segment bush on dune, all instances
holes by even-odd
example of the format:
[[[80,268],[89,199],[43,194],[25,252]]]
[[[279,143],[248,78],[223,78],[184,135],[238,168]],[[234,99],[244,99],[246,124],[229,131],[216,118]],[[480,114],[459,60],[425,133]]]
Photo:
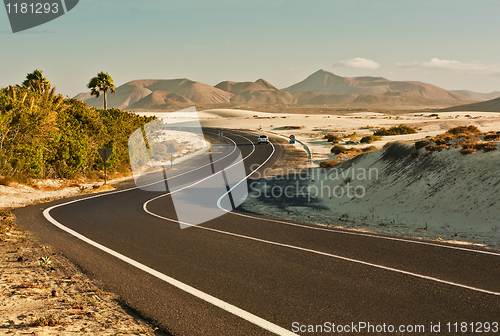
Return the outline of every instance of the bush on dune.
[[[380,141],[383,139],[380,136],[372,135],[368,136],[363,136],[365,137],[361,138],[360,143],[371,143],[375,141]]]
[[[475,126],[473,125],[469,125],[471,126],[459,126],[448,130],[445,134],[449,134],[453,135],[453,138],[460,137],[465,137],[474,136],[482,134],[480,130]]]
[[[344,161],[349,160],[361,154],[376,151],[378,147],[372,146],[361,148],[348,148],[344,146],[338,145],[334,145],[331,150],[331,153],[338,155],[337,159],[333,160],[327,160],[320,163],[320,168],[330,168]],[[341,158],[344,154],[345,156]]]
[[[341,137],[338,136],[333,134],[327,134],[322,137],[328,141],[326,142],[331,142],[335,144],[338,143],[340,143],[342,141]]]
[[[484,134],[475,126],[471,125],[469,126],[461,126],[453,128],[433,138],[429,137],[425,140],[416,141],[414,146],[417,151],[422,148],[424,148],[429,151],[440,151],[444,149],[449,149],[453,147],[457,148],[461,148],[460,153],[464,155],[474,153],[479,150],[486,152],[492,151],[497,149],[497,146],[494,140],[500,139],[500,132],[491,132]],[[483,137],[485,141],[480,138]]]
[[[326,160],[328,161],[324,161],[320,162],[320,168],[331,168],[339,164],[341,162],[337,160]]]
[[[382,128],[376,131],[373,135],[376,136],[389,136],[396,135],[413,134],[417,133],[416,129],[406,125],[402,124],[398,126],[393,126],[388,129],[384,128]]]

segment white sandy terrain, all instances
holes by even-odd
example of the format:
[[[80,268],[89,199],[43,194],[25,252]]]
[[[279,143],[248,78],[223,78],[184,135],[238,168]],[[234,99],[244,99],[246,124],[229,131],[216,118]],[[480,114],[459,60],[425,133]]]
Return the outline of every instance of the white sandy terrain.
[[[373,146],[380,148],[389,142],[404,140],[415,140],[443,133],[450,128],[462,125],[474,125],[484,132],[492,130],[500,130],[500,114],[492,112],[449,112],[436,114],[429,112],[417,112],[395,116],[372,112],[354,112],[342,115],[304,114],[289,114],[281,113],[277,114],[235,109],[211,109],[197,112],[198,119],[203,127],[217,127],[231,129],[245,129],[256,130],[266,133],[288,137],[293,134],[299,141],[308,146],[312,154],[312,160],[317,166],[321,161],[333,158],[330,152],[331,144],[322,139],[325,133],[351,134],[355,131],[360,137],[373,134],[373,131],[380,127],[389,127],[403,124],[423,128],[416,134],[393,136],[385,136],[382,141],[377,141],[367,145],[357,145],[358,147]],[[172,113],[166,112],[136,112],[141,115],[164,117]],[[176,113],[174,120],[182,121],[184,119],[192,118],[192,113]],[[300,129],[283,129],[287,126],[300,127]],[[296,148],[302,148],[299,144]]]
[[[245,204],[246,209],[280,217],[327,225],[352,228],[393,235],[411,237],[423,237],[440,240],[459,241],[482,245],[496,249],[500,249],[500,181],[498,177],[498,168],[500,164],[500,151],[482,152],[466,155],[459,154],[459,149],[444,150],[440,152],[428,152],[422,149],[418,157],[412,159],[413,145],[397,144],[386,149],[366,154],[350,162],[329,170],[316,168],[309,171],[309,187],[306,192],[308,200],[301,206],[294,205],[279,209],[267,205],[264,198],[257,199],[251,195]],[[315,202],[313,207],[309,202]]]
[[[53,179],[37,180],[33,180],[30,185],[12,182],[7,185],[0,185],[0,210],[12,209],[72,196],[82,193],[104,191],[113,189],[112,184],[120,182],[131,178],[132,177],[121,177],[119,178],[113,178],[107,182],[107,186],[104,186],[104,181],[92,182],[81,180]]]
[[[476,153],[464,156],[456,149],[429,153],[429,157],[424,158],[424,149],[415,163],[400,164],[383,159],[383,150],[368,154],[355,161],[354,167],[363,169],[376,168],[379,173],[378,179],[357,180],[355,175],[352,182],[364,188],[366,194],[361,198],[350,199],[346,196],[341,198],[319,195],[318,199],[323,208],[304,206],[293,206],[284,210],[249,197],[244,205],[248,210],[286,218],[402,236],[417,237],[483,245],[494,248],[500,248],[500,202],[498,198],[500,187],[496,173],[500,164],[500,152]],[[396,116],[370,112],[351,113],[343,115],[329,115],[275,114],[234,110],[209,110],[197,113],[203,127],[221,127],[231,129],[248,129],[288,137],[293,133],[312,153],[312,168],[324,160],[334,158],[330,152],[331,144],[322,139],[325,133],[371,135],[376,128],[404,124],[422,129],[416,134],[383,137],[383,140],[367,145],[354,145],[360,147],[373,145],[380,148],[389,142],[400,141],[411,141],[443,133],[452,127],[474,125],[483,132],[500,130],[500,114],[483,112],[451,112],[435,114],[430,112],[414,113]],[[344,183],[345,178],[335,180],[314,178],[312,190],[330,190]],[[416,162],[427,162],[429,167],[419,166]],[[286,129],[286,126],[295,126],[301,129]],[[313,174],[317,174],[321,169],[314,169]],[[297,143],[296,147],[302,149],[302,145]]]

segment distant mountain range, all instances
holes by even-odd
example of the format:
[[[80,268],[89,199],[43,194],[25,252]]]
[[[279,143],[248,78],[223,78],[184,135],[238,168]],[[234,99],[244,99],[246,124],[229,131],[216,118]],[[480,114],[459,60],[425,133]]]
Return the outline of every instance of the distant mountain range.
[[[281,90],[261,78],[254,82],[238,82],[224,81],[214,86],[185,79],[151,80],[135,80],[116,88],[116,94],[108,94],[108,106],[127,110],[146,111],[171,111],[195,105],[201,108],[224,107],[240,107],[244,108],[261,107],[325,107],[343,109],[351,108],[396,109],[443,108],[486,100],[490,97],[500,97],[500,92],[493,92],[489,94],[482,94],[469,91],[449,91],[430,84],[413,81],[393,81],[380,77],[342,77],[320,69],[300,82]],[[73,97],[98,108],[103,108],[102,96],[97,99],[86,92]]]
[[[480,101],[484,101],[493,99],[498,98],[500,97],[500,91],[496,91],[489,93],[479,93],[471,91],[465,90],[451,90],[451,92],[464,96],[468,97],[472,99]]]
[[[443,109],[439,110],[442,112],[466,111],[470,111],[491,112],[500,112],[500,98],[496,98],[491,100],[475,103],[456,106]]]

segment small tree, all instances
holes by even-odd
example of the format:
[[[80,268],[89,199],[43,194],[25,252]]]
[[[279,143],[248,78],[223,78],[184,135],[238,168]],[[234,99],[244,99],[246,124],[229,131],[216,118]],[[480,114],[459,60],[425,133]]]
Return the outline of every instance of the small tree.
[[[95,95],[97,99],[102,91],[104,98],[104,109],[107,109],[107,102],[106,93],[109,91],[116,94],[114,83],[112,77],[107,73],[101,72],[91,79],[87,86],[91,91],[91,95]]]
[[[32,72],[33,73],[28,73],[26,77],[26,79],[23,83],[23,86],[32,90],[40,92],[44,92],[47,91],[51,89],[51,84],[43,75],[43,71],[37,69]]]

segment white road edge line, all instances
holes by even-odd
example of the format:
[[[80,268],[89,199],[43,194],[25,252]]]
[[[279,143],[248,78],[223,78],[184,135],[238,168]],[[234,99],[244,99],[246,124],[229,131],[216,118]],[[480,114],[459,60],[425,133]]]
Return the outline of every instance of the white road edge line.
[[[121,260],[177,287],[188,292],[188,288],[193,290],[192,294],[225,310],[234,308],[237,313],[232,313],[279,335],[297,335],[286,329],[282,328],[230,304],[218,299],[167,276],[138,262],[89,239],[75,231],[70,229],[58,222],[50,215],[50,210],[70,204],[90,199],[138,189],[139,187],[130,188],[92,196],[71,201],[50,207],[44,210],[43,214],[47,220],[60,229],[89,244]],[[196,228],[217,232],[223,234],[236,236],[241,238],[253,240],[275,245],[314,253],[379,268],[388,270],[421,278],[460,287],[485,293],[500,296],[500,293],[480,289],[409,272],[369,263],[340,256],[279,243],[254,238],[200,226],[193,226]],[[475,252],[499,255],[491,252],[427,243],[428,245],[462,250],[470,252]],[[146,209],[146,204],[159,197],[155,197],[144,204],[143,208],[150,215],[169,221],[180,223],[177,221],[152,213]],[[356,233],[324,229],[322,230],[349,234],[362,235]],[[272,220],[280,223],[299,226],[311,229],[312,227]],[[426,243],[394,238],[394,240],[399,240],[410,243]],[[365,235],[374,238],[388,238],[374,235]],[[195,293],[206,296],[207,300],[195,294]],[[270,157],[261,165],[254,172],[257,170],[270,159]],[[262,326],[264,325],[271,328],[278,328],[272,330]],[[152,185],[163,181],[148,184],[144,186]],[[193,225],[186,223],[182,223],[186,225]],[[273,145],[273,154],[275,149]],[[208,301],[209,298],[214,301]],[[264,323],[262,325],[256,322]]]
[[[100,244],[69,228],[63,225],[57,221],[50,215],[50,211],[56,208],[69,204],[106,195],[111,193],[96,195],[72,201],[47,208],[43,212],[44,217],[55,226],[75,237],[137,268],[168,283],[173,286],[241,318],[250,322],[264,329],[281,336],[299,336],[290,331],[235,306],[210,295],[168,276]],[[246,139],[254,145],[252,150],[242,161],[254,153],[255,145],[248,139]],[[130,188],[124,190],[113,192],[112,193],[123,192],[139,188]],[[195,185],[206,179],[206,178],[193,184]],[[234,140],[227,138],[233,142],[236,148]],[[176,192],[186,188],[183,188],[175,191]],[[234,151],[224,157],[231,155]],[[169,193],[161,196],[165,196],[172,193]],[[160,182],[155,182],[150,185]],[[274,152],[274,145],[273,152],[270,157]],[[208,177],[216,175],[214,174]]]
[[[180,223],[184,225],[192,226],[194,228],[206,230],[250,240],[272,245],[289,248],[292,249],[316,254],[325,256],[350,262],[364,265],[385,270],[403,274],[413,276],[419,278],[453,286],[484,293],[493,295],[500,296],[500,292],[496,292],[461,284],[432,277],[398,269],[376,264],[341,256],[319,251],[271,241],[229,232],[187,223],[181,222],[155,214],[146,209],[145,210],[147,213],[158,218],[176,223]]]
[[[296,334],[237,307],[203,292],[166,275],[123,255],[96,242],[84,236],[73,230],[66,227],[55,220],[49,213],[52,209],[59,206],[53,206],[43,211],[44,216],[54,225],[62,230],[83,241],[119,259],[141,270],[166,282],[173,286],[209,303],[235,315],[250,322],[276,334],[286,336],[292,335],[296,336]]]
[[[219,233],[264,243],[312,253],[355,263],[403,274],[408,275],[427,280],[429,280],[445,284],[462,288],[492,295],[500,296],[500,292],[496,292],[482,289],[436,278],[402,270],[358,260],[323,252],[295,246],[261,239],[242,235],[224,231],[201,226],[196,226],[186,223],[181,223],[184,225],[190,225],[195,228],[202,229]],[[148,213],[161,219],[177,223],[179,223],[178,221],[155,214],[148,211]]]
[[[338,259],[350,262],[399,273],[412,276],[423,279],[471,290],[493,295],[500,296],[500,292],[496,292],[482,289],[432,277],[385,266],[354,259],[328,253],[281,243],[266,240],[215,229],[178,221],[155,214],[147,209],[147,204],[159,198],[166,196],[167,195],[161,195],[152,199],[151,199],[144,203],[143,210],[147,213],[161,219],[197,228],[246,239],[268,244],[289,248],[301,251],[313,253]],[[229,211],[221,207],[220,200],[224,197],[241,183],[247,179],[254,172],[259,169],[271,158],[275,151],[274,144],[273,147],[273,151],[269,157],[258,167],[245,178],[238,183],[220,197],[217,202],[219,208],[228,212]]]

